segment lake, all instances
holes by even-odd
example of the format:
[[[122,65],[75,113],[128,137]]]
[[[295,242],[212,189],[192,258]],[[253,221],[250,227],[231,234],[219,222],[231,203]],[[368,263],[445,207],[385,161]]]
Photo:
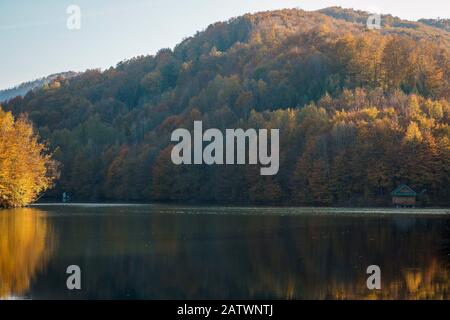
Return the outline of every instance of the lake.
[[[162,205],[74,204],[42,204],[26,208],[0,211],[0,298],[43,299],[372,299],[450,299],[450,209],[369,209],[238,207]],[[381,290],[369,290],[366,285],[367,276],[366,270],[369,265],[378,265],[381,270]],[[81,290],[68,290],[66,285],[68,265],[78,265],[81,269]]]

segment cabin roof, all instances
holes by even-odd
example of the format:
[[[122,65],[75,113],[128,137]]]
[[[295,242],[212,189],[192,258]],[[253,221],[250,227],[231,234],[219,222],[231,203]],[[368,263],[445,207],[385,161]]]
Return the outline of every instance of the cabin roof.
[[[400,197],[404,196],[413,197],[417,196],[417,194],[413,189],[408,186],[404,184],[401,184],[395,189],[391,192],[391,195],[394,196]]]

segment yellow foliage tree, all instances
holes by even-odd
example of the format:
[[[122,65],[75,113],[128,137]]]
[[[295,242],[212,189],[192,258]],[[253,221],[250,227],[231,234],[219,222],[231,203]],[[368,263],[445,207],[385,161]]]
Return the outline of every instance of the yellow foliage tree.
[[[418,123],[411,121],[406,130],[405,136],[405,140],[408,141],[421,141],[422,139],[422,134],[417,124]]]
[[[14,118],[10,112],[4,112],[0,107],[0,207],[18,207],[26,205],[36,200],[41,193],[51,187],[58,174],[57,166],[55,161],[51,159],[51,154],[49,154],[45,144],[39,142],[38,137],[33,131],[31,123],[24,117]]]

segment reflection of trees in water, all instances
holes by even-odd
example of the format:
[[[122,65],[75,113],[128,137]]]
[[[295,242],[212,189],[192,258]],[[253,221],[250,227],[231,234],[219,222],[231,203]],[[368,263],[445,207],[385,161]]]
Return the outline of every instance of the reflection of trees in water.
[[[382,281],[382,290],[368,291],[365,285],[365,279],[361,279],[358,285],[354,285],[334,282],[331,288],[332,298],[337,299],[406,299],[410,300],[429,299],[439,300],[442,299],[449,299],[450,295],[450,273],[446,267],[435,259],[426,264],[420,269],[404,270],[398,278],[389,277]]]
[[[449,219],[445,221],[442,239],[441,248],[441,253],[445,258],[445,262],[444,263],[447,270],[450,270],[450,219]],[[449,278],[447,281],[450,282]]]
[[[52,229],[42,211],[31,208],[23,208],[19,209],[5,210],[0,211],[0,298],[12,296],[19,296],[25,294],[29,288],[31,280],[35,277],[36,273],[41,270],[47,263],[53,247],[53,234]]]
[[[289,216],[177,215],[150,214],[136,217],[116,216],[106,217],[100,222],[77,222],[78,226],[68,223],[59,232],[62,238],[59,244],[68,246],[66,250],[71,251],[71,260],[63,261],[54,270],[59,270],[71,262],[77,261],[85,272],[83,290],[79,293],[85,297],[116,298],[248,298],[311,299],[340,298],[367,299],[371,298],[400,299],[431,298],[438,299],[450,297],[449,271],[443,265],[438,243],[442,238],[442,225],[432,219],[413,218],[399,227],[398,221],[388,218],[294,217]],[[377,263],[382,269],[382,290],[376,293],[366,288],[366,267]],[[48,290],[50,296],[64,279],[58,279]],[[72,296],[76,294],[65,290],[60,293]],[[71,234],[77,234],[76,238],[63,238]]]
[[[263,297],[268,295],[275,298],[346,299],[367,299],[371,298],[394,299],[448,299],[450,295],[450,273],[439,258],[439,248],[437,239],[440,235],[440,225],[435,223],[429,224],[425,219],[403,218],[409,221],[400,228],[394,219],[361,219],[360,225],[350,224],[348,220],[336,218],[306,218],[298,224],[298,233],[277,241],[267,238],[260,251],[253,254],[260,254],[255,260],[261,261],[255,269],[255,275],[251,281],[254,292]],[[378,264],[382,271],[382,291],[369,291],[366,286],[366,267],[372,264]],[[266,252],[276,252],[276,255],[267,256]],[[291,225],[295,222],[286,219],[285,223]],[[304,223],[304,228],[299,226]]]

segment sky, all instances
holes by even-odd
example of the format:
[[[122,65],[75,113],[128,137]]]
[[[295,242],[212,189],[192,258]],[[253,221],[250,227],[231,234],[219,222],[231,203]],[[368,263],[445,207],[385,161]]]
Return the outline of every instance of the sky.
[[[338,6],[378,13],[389,13],[404,19],[415,20],[422,18],[450,18],[450,1],[444,0],[271,0],[109,0],[0,0],[0,89],[10,88],[23,82],[33,80],[54,73],[66,71],[83,71],[87,69],[98,68],[105,69],[127,59],[140,55],[154,54],[161,48],[172,48],[184,38],[204,29],[211,23],[222,21],[247,13],[285,8],[300,8],[306,10],[315,10],[332,6]],[[74,16],[66,11],[70,5],[77,5],[80,10],[80,29],[70,30],[67,26],[67,19]]]

